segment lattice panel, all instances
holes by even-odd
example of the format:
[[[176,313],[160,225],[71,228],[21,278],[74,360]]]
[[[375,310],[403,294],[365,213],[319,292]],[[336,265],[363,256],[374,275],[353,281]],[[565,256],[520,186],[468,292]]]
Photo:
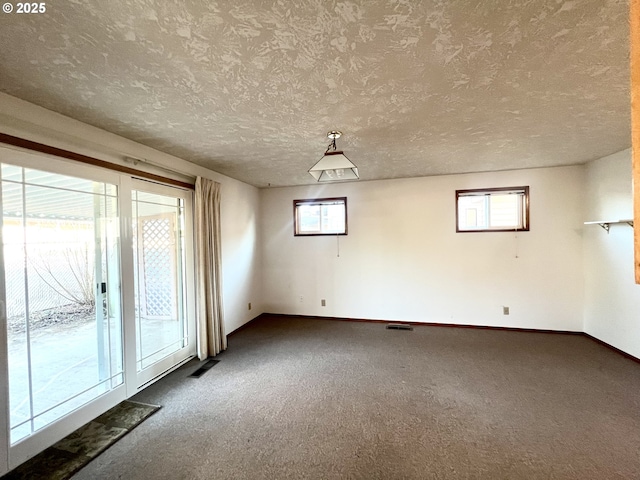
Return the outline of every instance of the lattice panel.
[[[144,284],[144,298],[141,312],[144,316],[151,317],[171,318],[175,316],[176,306],[176,294],[177,290],[175,270],[175,247],[173,217],[163,216],[140,219],[140,228],[142,248],[142,267],[141,271]]]

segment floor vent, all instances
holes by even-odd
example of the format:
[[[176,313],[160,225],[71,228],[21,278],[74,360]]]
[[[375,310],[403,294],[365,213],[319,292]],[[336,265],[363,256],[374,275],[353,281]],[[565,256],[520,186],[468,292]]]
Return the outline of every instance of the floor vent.
[[[413,330],[413,327],[407,324],[388,324],[387,326],[386,324],[386,329],[399,330],[409,330],[409,331]]]
[[[219,363],[219,360],[215,360],[209,359],[211,360],[206,361],[203,365],[196,370],[190,375],[188,376],[197,378],[201,376],[218,363]]]

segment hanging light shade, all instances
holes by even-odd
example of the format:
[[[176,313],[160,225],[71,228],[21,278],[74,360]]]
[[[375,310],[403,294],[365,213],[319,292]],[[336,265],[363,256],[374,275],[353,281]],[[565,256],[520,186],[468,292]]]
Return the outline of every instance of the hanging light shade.
[[[355,180],[359,179],[358,168],[346,157],[342,151],[337,151],[335,140],[343,134],[338,131],[330,131],[327,135],[331,142],[324,155],[308,172],[319,182],[327,182],[349,180]]]

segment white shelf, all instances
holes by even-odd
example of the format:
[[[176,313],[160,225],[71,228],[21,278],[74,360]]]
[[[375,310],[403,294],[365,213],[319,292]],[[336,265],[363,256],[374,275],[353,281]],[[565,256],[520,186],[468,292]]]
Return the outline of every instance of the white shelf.
[[[626,224],[632,227],[634,226],[633,219],[621,219],[619,220],[606,220],[594,221],[584,222],[585,225],[598,225],[604,229],[608,234],[610,227],[610,225],[615,224]]]

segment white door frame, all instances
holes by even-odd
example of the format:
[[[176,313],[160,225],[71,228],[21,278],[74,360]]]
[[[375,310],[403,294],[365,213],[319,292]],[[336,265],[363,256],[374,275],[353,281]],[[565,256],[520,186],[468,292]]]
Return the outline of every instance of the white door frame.
[[[0,409],[0,475],[9,470],[9,440],[10,436],[9,421],[9,388],[8,365],[7,327],[6,304],[5,271],[4,252],[4,248],[0,248],[0,404],[4,407]],[[2,216],[0,214],[0,247],[4,244],[2,232],[3,223]],[[0,212],[2,212],[2,191],[0,188]]]
[[[0,413],[0,474],[17,466],[120,402],[126,398],[125,384],[121,385],[55,421],[33,434],[11,445],[10,437],[9,390],[6,315],[4,313],[0,326],[0,400],[5,406]],[[22,149],[2,146],[0,150],[0,163],[6,163],[23,167],[105,183],[119,185],[121,175],[111,171],[81,164],[49,155],[27,151]],[[6,307],[6,293],[3,288],[0,292],[3,314]],[[4,288],[4,262],[2,262],[1,277]]]
[[[188,345],[153,365],[137,373],[136,356],[135,314],[133,248],[123,256],[123,269],[126,268],[126,272],[123,271],[123,298],[124,317],[133,321],[125,321],[125,354],[128,396],[134,395],[152,381],[159,378],[196,354],[197,343],[196,338],[195,307],[195,281],[193,249],[193,191],[134,178],[129,180],[130,184],[129,192],[140,191],[184,199],[184,218],[185,222],[184,235],[184,290],[186,296],[183,300],[186,307],[186,317],[188,337]],[[132,233],[133,217],[131,197],[129,198],[126,216],[124,205],[121,211],[123,221],[127,222],[126,230],[128,234],[126,245],[132,245]],[[125,277],[128,284],[124,283]]]
[[[21,148],[0,146],[0,162],[117,185],[120,222],[120,242],[119,246],[120,268],[120,291],[123,345],[123,359],[124,383],[13,445],[10,442],[9,389],[4,263],[2,259],[2,248],[0,248],[0,406],[0,476],[17,466],[104,412],[140,391],[146,384],[159,378],[196,354],[195,306],[194,295],[195,281],[193,255],[193,191],[134,179],[129,175],[64,159],[47,154],[32,152]],[[185,279],[187,318],[189,322],[189,350],[171,358],[177,364],[165,368],[161,371],[154,371],[150,378],[144,378],[136,373],[136,340],[133,268],[131,192],[135,189],[184,197],[185,215]],[[0,232],[0,247],[2,244],[2,236]]]

